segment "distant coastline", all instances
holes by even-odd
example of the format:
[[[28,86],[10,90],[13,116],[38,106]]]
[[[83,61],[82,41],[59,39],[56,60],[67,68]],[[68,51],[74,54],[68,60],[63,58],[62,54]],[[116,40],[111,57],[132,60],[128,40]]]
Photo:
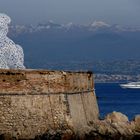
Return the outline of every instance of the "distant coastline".
[[[140,79],[139,75],[130,75],[116,74],[96,74],[94,75],[95,83],[125,83],[135,81],[140,81]]]

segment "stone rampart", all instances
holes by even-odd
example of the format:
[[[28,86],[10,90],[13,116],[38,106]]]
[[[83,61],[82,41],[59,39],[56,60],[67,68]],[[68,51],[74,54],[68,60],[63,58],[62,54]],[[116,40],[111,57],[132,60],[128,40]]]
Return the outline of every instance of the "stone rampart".
[[[36,70],[0,70],[0,134],[9,134],[18,138],[33,138],[37,135],[43,134],[49,130],[62,129],[71,129],[75,132],[79,132],[81,128],[91,124],[98,119],[99,113],[96,98],[94,91],[93,76],[91,72],[70,72],[58,71]]]

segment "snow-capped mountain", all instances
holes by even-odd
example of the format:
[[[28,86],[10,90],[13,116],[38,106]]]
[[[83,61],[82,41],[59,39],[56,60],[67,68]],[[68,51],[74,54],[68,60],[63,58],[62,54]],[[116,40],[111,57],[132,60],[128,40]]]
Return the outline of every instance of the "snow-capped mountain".
[[[41,23],[36,26],[30,25],[12,25],[9,27],[10,33],[8,33],[12,36],[15,36],[20,34],[27,33],[40,32],[50,30],[48,31],[53,30],[69,31],[84,31],[82,30],[89,32],[89,31],[92,32],[135,32],[140,31],[140,26],[133,27],[129,26],[122,26],[117,24],[113,25],[111,25],[105,22],[101,21],[95,21],[89,25],[75,24],[71,22],[66,24],[60,24],[53,22],[55,21],[50,20],[49,21],[45,23]]]
[[[107,28],[111,26],[111,25],[108,24],[102,21],[94,21],[91,25],[91,27],[96,28],[100,28],[107,27]]]
[[[37,26],[29,25],[30,26],[22,25],[12,25],[9,27],[10,31],[9,33],[9,37],[22,46],[25,52],[25,61],[33,64],[31,65],[37,65],[39,66],[44,64],[45,62],[49,61],[78,60],[95,60],[100,59],[107,60],[120,59],[124,59],[133,58],[140,59],[140,54],[139,56],[140,48],[140,26],[135,27],[116,25],[111,25],[102,21],[96,21],[91,24],[83,25],[71,23],[65,24],[59,24],[52,21],[47,21],[49,22],[38,24]]]

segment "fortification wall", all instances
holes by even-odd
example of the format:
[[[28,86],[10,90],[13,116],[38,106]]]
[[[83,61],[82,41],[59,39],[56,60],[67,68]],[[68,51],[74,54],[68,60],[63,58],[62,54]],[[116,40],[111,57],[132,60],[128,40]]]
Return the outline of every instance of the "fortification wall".
[[[90,124],[97,119],[99,113],[96,98],[94,91],[93,81],[93,77],[92,73],[88,72],[71,72],[57,71],[35,70],[0,70],[0,134],[9,134],[13,136],[20,138],[33,138],[37,135],[44,134],[47,130],[54,129],[64,129],[68,128],[72,129],[76,132],[80,131],[80,128],[84,127]]]

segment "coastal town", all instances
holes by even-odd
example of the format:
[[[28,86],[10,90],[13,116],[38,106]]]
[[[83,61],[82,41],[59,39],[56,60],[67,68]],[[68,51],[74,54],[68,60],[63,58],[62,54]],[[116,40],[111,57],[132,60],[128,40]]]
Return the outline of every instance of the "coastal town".
[[[107,82],[114,83],[119,82],[119,83],[136,81],[140,81],[140,62],[136,60],[126,60],[122,61],[118,60],[112,61],[75,61],[63,62],[65,61],[60,62],[56,61],[57,62],[44,62],[43,59],[41,64],[39,64],[30,62],[30,63],[27,61],[25,62],[28,68],[29,67],[35,68],[39,67],[43,69],[46,68],[44,69],[57,70],[76,71],[78,70],[83,71],[92,71],[94,75],[94,79],[96,83],[103,83]]]
[[[140,75],[123,75],[119,74],[121,75],[117,74],[95,74],[94,79],[95,77],[95,82],[98,83],[108,83],[106,82],[113,83],[120,83],[123,82],[121,83],[125,82],[138,81],[140,81]]]

